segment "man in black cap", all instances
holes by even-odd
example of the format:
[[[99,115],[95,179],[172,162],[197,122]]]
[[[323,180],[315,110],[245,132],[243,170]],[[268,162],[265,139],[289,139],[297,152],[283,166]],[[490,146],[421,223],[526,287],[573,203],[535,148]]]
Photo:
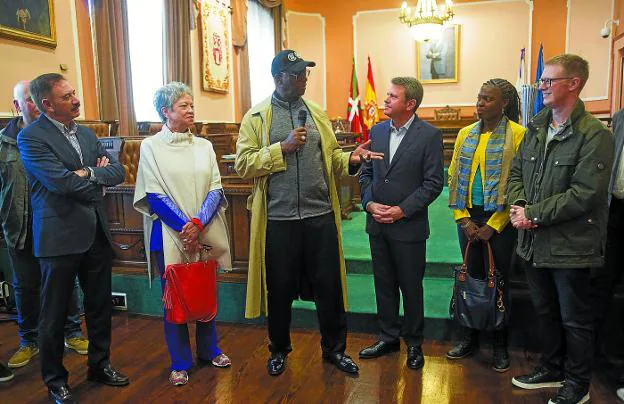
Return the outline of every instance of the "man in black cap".
[[[344,353],[346,346],[346,278],[340,231],[340,207],[335,181],[337,175],[357,174],[361,160],[381,159],[384,155],[366,150],[369,142],[363,143],[351,153],[342,152],[337,142],[327,115],[319,106],[302,98],[306,89],[309,67],[315,67],[315,62],[303,60],[295,51],[286,50],[277,54],[273,60],[271,69],[276,89],[271,97],[252,108],[243,118],[238,139],[235,169],[241,177],[254,180],[254,189],[247,208],[251,210],[251,235],[247,293],[246,318],[254,318],[263,314],[267,316],[271,355],[267,365],[269,375],[278,375],[285,371],[287,354],[292,350],[290,340],[291,306],[295,298],[315,301],[320,328],[323,359],[345,372],[353,374],[358,372],[358,366]]]

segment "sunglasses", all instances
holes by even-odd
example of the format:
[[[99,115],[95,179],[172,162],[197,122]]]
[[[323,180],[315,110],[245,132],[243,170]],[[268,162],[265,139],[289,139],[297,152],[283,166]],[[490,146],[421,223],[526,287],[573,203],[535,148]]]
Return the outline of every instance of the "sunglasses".
[[[287,75],[291,76],[297,80],[298,81],[302,81],[308,78],[310,74],[311,71],[308,69],[305,70],[298,73],[282,72],[283,73]]]

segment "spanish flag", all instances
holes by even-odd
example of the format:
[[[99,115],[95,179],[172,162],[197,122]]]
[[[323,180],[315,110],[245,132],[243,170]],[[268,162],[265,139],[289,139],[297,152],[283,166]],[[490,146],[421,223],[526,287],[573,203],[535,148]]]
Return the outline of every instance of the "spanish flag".
[[[368,68],[367,79],[363,112],[363,121],[368,131],[374,125],[379,121],[378,107],[375,88],[372,69],[371,61],[369,55],[368,60]]]

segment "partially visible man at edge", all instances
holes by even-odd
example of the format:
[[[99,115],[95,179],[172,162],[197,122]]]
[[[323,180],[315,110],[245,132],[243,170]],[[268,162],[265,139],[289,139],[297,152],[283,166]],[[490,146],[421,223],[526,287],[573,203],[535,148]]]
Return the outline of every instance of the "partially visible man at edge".
[[[13,284],[18,315],[18,332],[20,339],[20,347],[8,361],[9,368],[17,368],[27,365],[34,356],[38,354],[38,326],[40,307],[40,292],[41,274],[38,261],[32,250],[32,212],[30,206],[27,176],[20,158],[17,142],[18,133],[37,119],[40,113],[31,98],[28,81],[19,81],[13,89],[14,107],[20,115],[10,120],[5,128],[0,131],[0,221],[7,246],[13,274]],[[88,340],[82,336],[80,315],[81,307],[79,286],[76,282],[73,292],[65,325],[65,346],[83,355],[87,354]]]

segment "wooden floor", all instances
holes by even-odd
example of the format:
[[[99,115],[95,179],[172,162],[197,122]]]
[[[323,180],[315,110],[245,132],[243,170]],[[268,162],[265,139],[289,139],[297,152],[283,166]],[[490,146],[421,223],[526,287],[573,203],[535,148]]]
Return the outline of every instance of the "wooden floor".
[[[169,357],[164,343],[161,319],[116,313],[113,319],[112,364],[131,377],[131,385],[122,389],[92,384],[86,380],[86,358],[73,352],[65,354],[65,365],[70,373],[69,381],[77,398],[83,403],[168,403],[173,402],[266,403],[289,402],[304,403],[546,403],[555,390],[525,391],[511,387],[511,376],[529,371],[534,365],[534,359],[527,359],[522,351],[512,351],[512,370],[500,375],[488,367],[490,350],[486,349],[473,358],[457,362],[450,362],[443,356],[451,345],[433,342],[425,343],[426,364],[422,371],[411,371],[405,367],[405,346],[399,353],[375,360],[357,360],[361,368],[359,377],[351,377],[322,362],[317,332],[296,330],[292,332],[294,352],[288,356],[288,369],[279,377],[270,377],[265,370],[267,356],[265,328],[219,324],[218,331],[222,350],[230,355],[234,365],[227,369],[217,369],[210,366],[191,370],[189,385],[175,388],[168,383]],[[17,370],[15,379],[8,383],[0,383],[0,403],[46,403],[46,391],[40,379],[38,356],[32,363]],[[0,323],[0,358],[6,362],[17,345],[17,326],[13,323]],[[591,390],[592,403],[612,403],[617,401],[610,385],[606,385],[597,375],[593,382]],[[375,340],[374,335],[350,334],[347,353],[356,359],[358,350]]]

